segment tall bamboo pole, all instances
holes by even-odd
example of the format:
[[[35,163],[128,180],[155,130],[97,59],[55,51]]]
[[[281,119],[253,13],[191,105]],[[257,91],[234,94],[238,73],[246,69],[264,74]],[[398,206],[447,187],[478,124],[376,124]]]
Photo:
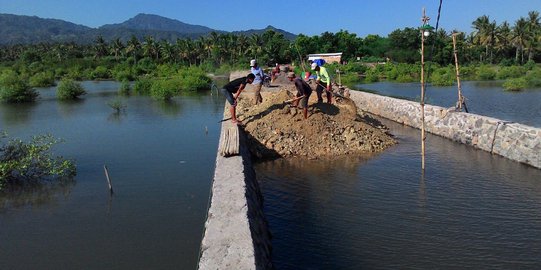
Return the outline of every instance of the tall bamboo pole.
[[[426,138],[425,131],[425,112],[424,108],[425,90],[425,80],[424,69],[425,65],[424,58],[424,49],[425,33],[426,29],[423,27],[421,30],[421,98],[420,102],[421,110],[421,137],[422,165],[422,169],[425,170],[425,142]],[[422,18],[423,26],[425,26],[429,19],[425,13],[425,7],[422,11],[423,15]]]
[[[458,100],[456,106],[457,111],[462,111],[462,107],[464,104],[464,108],[467,113],[467,109],[465,106],[465,102],[463,94],[462,96],[461,86],[460,75],[458,59],[458,52],[456,46],[456,34],[458,33],[453,33],[452,36],[453,44],[454,58],[455,62],[456,76],[458,92]]]

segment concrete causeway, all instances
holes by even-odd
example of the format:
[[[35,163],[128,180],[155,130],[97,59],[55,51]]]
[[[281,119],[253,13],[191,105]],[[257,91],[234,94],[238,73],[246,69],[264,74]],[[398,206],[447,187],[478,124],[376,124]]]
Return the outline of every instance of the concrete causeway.
[[[267,223],[263,213],[262,196],[256,179],[249,152],[246,145],[246,138],[243,132],[239,132],[240,155],[227,157],[217,154],[215,172],[212,187],[212,197],[205,228],[205,233],[201,246],[201,256],[198,269],[272,269],[271,256],[271,243]],[[222,133],[232,126],[229,120],[222,123]],[[222,141],[224,136],[220,136]]]
[[[272,269],[271,250],[271,237],[263,211],[263,200],[252,164],[251,157],[246,144],[246,134],[239,129],[239,139],[240,155],[227,157],[217,154],[215,172],[212,187],[212,197],[205,226],[205,233],[201,245],[201,255],[198,269]],[[464,113],[436,106],[425,105],[426,128],[428,132],[538,168],[541,168],[541,129],[474,114]],[[414,102],[357,91],[350,91],[352,100],[356,103],[358,110],[377,115],[416,128],[420,128],[420,105]],[[224,121],[222,125],[221,133],[233,127],[230,121]],[[241,76],[243,72],[230,76],[233,78]],[[220,145],[222,145],[225,136],[220,136]],[[230,117],[226,108],[224,118]],[[426,147],[430,147],[429,141]]]

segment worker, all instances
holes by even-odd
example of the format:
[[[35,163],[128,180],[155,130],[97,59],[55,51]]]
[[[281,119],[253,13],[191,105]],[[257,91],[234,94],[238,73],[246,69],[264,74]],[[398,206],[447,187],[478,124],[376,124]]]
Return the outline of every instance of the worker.
[[[308,101],[310,96],[312,92],[311,88],[306,81],[300,78],[296,78],[296,76],[294,72],[289,72],[287,76],[290,82],[294,82],[295,86],[297,90],[296,99],[294,100],[292,105],[295,107],[299,105],[300,103],[299,107],[303,109],[303,113],[304,119],[307,119],[308,105]]]
[[[280,72],[280,65],[277,63],[276,63],[274,68],[272,69],[271,74],[271,83],[275,81],[275,79],[279,76]]]
[[[252,84],[256,76],[252,73],[249,73],[246,77],[242,77],[234,80],[226,84],[220,91],[226,98],[230,105],[230,109],[231,119],[233,124],[241,125],[243,123],[236,118],[236,107],[238,98],[241,92],[243,91],[247,84]],[[235,96],[232,95],[235,94]]]
[[[327,103],[331,104],[332,103],[331,80],[329,75],[325,67],[321,66],[318,66],[316,62],[311,63],[311,69],[315,71],[316,75],[316,91],[318,99],[318,103],[322,103],[323,102],[322,93],[324,89],[326,91]]]
[[[255,86],[254,100],[254,104],[257,105],[257,104],[262,103],[263,100],[261,94],[261,89],[262,87],[264,74],[262,68],[258,66],[257,60],[253,59],[250,62],[250,69],[251,73],[255,75],[255,78],[252,84],[253,85]]]

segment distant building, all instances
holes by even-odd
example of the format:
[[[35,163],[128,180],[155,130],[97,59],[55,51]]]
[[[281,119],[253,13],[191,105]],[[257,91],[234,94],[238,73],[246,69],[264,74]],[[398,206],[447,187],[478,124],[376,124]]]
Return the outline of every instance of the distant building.
[[[308,61],[313,61],[317,59],[321,59],[325,60],[326,63],[341,63],[341,59],[342,53],[322,53],[318,54],[309,54],[308,57]]]

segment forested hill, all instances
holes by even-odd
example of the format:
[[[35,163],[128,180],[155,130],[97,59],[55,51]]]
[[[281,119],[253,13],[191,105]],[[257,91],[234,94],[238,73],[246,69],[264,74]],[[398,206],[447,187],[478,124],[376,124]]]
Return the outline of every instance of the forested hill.
[[[75,42],[81,44],[88,44],[93,43],[100,34],[107,42],[118,38],[122,41],[125,42],[134,36],[141,40],[148,36],[152,36],[157,40],[167,40],[171,42],[175,42],[177,38],[197,38],[201,36],[205,36],[212,32],[223,33],[228,33],[226,32],[199,25],[193,25],[156,15],[146,14],[139,14],[132,18],[124,22],[116,24],[107,24],[97,28],[92,28],[57,19],[46,19],[33,16],[29,16],[6,14],[0,14],[0,45],[27,44],[33,44],[43,42]],[[260,34],[270,29],[283,34],[286,39],[293,40],[297,35],[269,26],[264,29],[255,29],[244,31],[236,31],[231,33],[245,35]]]

